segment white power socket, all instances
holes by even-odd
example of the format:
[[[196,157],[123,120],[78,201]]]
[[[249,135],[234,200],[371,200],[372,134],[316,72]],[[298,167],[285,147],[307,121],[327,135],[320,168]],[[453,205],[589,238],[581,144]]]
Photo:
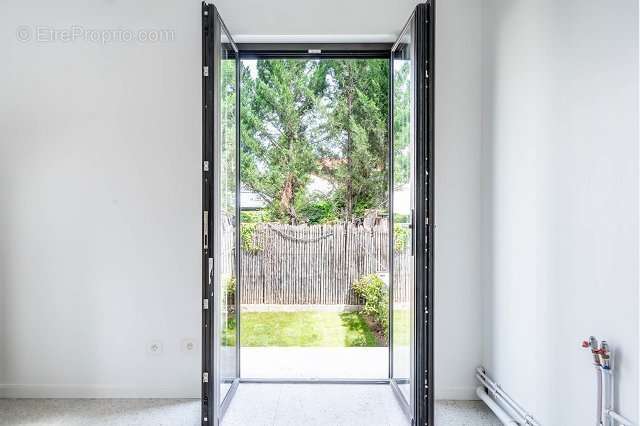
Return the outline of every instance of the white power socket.
[[[195,352],[196,348],[196,344],[194,340],[195,339],[187,338],[182,340],[181,345],[181,350],[188,353]]]
[[[148,347],[148,351],[150,354],[157,355],[161,354],[163,350],[163,346],[161,341],[157,340],[154,340],[149,343]]]

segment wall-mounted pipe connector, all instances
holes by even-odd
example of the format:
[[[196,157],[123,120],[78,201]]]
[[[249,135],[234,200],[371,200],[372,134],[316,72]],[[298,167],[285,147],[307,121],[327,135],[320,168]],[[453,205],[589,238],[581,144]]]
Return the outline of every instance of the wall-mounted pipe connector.
[[[590,336],[589,339],[582,342],[582,347],[590,349],[593,356],[593,361],[596,371],[596,390],[597,394],[596,419],[596,426],[634,426],[633,422],[618,413],[614,411],[615,404],[614,395],[614,376],[611,359],[611,352],[608,343],[603,339],[598,346],[598,341],[594,336]]]

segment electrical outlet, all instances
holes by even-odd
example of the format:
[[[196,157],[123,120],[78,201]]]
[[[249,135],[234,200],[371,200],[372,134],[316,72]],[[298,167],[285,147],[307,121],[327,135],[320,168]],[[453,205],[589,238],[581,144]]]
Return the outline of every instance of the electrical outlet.
[[[157,355],[161,354],[163,350],[163,346],[161,341],[156,340],[151,342],[150,342],[148,346],[148,350],[150,354]]]
[[[185,352],[190,353],[195,351],[196,349],[196,344],[194,340],[189,338],[182,340],[181,347],[182,351]]]

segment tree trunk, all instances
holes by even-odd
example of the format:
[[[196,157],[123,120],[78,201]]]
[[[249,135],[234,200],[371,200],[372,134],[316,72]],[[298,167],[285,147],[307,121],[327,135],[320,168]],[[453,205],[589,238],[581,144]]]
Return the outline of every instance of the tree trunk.
[[[283,187],[280,198],[280,209],[282,214],[288,217],[290,224],[297,224],[297,215],[295,210],[294,201],[295,192],[296,186],[296,179],[294,175],[289,173],[286,178]]]
[[[348,86],[346,91],[347,95],[347,120],[346,131],[347,135],[346,148],[346,187],[345,214],[346,220],[350,222],[353,216],[354,201],[352,171],[352,151],[353,147],[352,132],[350,120],[353,110],[354,84],[351,65],[347,65],[348,73],[347,81]]]

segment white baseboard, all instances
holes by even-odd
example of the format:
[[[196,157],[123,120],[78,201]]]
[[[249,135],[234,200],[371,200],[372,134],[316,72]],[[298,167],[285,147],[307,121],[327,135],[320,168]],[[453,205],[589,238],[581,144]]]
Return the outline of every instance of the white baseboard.
[[[436,388],[435,393],[435,400],[477,400],[478,398],[475,392],[475,387],[448,388]]]
[[[200,389],[192,386],[177,386],[173,385],[157,386],[145,386],[131,385],[127,386],[117,385],[78,385],[56,384],[0,384],[0,398],[151,398],[200,399]],[[436,390],[436,400],[476,400],[475,388],[465,388],[442,388]]]
[[[55,384],[0,384],[0,398],[145,398],[200,399],[200,389],[196,386],[177,386],[173,385],[157,386],[145,386],[131,385],[127,386],[105,385],[77,385]]]

